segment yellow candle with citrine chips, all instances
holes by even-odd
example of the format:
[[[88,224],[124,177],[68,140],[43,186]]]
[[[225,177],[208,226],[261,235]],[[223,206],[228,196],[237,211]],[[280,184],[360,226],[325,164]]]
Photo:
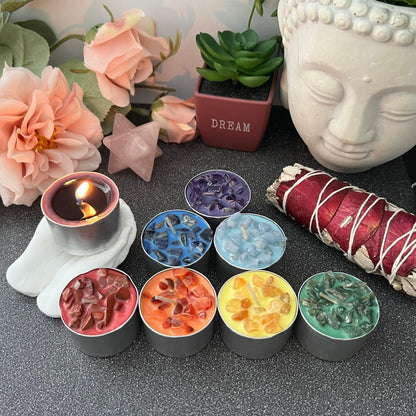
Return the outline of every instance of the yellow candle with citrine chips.
[[[218,296],[218,306],[221,317],[228,326],[237,333],[250,337],[260,338],[273,336],[284,330],[292,324],[297,312],[297,301],[295,293],[289,284],[277,274],[262,270],[244,272],[229,279],[222,287]]]

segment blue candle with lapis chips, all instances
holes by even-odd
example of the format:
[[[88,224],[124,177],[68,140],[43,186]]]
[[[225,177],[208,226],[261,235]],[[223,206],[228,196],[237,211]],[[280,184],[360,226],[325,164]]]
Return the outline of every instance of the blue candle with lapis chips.
[[[206,221],[200,216],[188,211],[182,210],[172,210],[160,213],[149,222],[144,229],[142,235],[142,243],[144,251],[153,259],[167,267],[187,267],[198,261],[210,248],[213,236],[213,232]]]

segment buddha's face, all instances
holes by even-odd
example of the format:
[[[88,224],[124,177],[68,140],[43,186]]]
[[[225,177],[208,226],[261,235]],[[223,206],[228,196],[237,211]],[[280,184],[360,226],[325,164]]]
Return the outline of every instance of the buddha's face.
[[[292,34],[285,48],[288,105],[295,127],[316,160],[329,169],[344,172],[360,172],[394,159],[416,145],[416,48],[412,45],[405,47],[389,42],[376,42],[369,36],[364,36],[318,22],[300,25]]]

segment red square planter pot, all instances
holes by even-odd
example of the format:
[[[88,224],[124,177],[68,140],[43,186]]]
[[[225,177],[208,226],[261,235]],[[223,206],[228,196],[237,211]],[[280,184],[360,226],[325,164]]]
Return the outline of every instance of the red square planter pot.
[[[268,97],[266,101],[232,98],[200,93],[199,90],[203,78],[199,76],[194,90],[196,117],[199,131],[203,141],[206,145],[230,149],[245,151],[255,151],[259,145],[264,135],[269,119],[273,98],[275,92],[277,76],[277,71],[275,71]]]

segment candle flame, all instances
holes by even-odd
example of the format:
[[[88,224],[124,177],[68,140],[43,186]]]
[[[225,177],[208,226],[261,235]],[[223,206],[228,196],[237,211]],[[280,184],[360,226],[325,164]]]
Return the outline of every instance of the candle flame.
[[[87,195],[91,186],[89,182],[87,181],[83,181],[78,187],[75,192],[75,195],[78,202],[79,200],[79,205],[80,209],[83,214],[83,219],[86,219],[95,216],[97,212],[96,211],[93,206],[92,206],[88,203],[82,200],[87,196]]]
[[[86,196],[90,187],[90,184],[86,181],[85,181],[81,183],[81,184],[76,190],[76,192],[75,192],[77,200],[80,201]]]
[[[96,214],[96,210],[89,204],[85,202],[81,202],[80,205],[80,209],[83,214],[83,219],[89,218],[95,216]]]

